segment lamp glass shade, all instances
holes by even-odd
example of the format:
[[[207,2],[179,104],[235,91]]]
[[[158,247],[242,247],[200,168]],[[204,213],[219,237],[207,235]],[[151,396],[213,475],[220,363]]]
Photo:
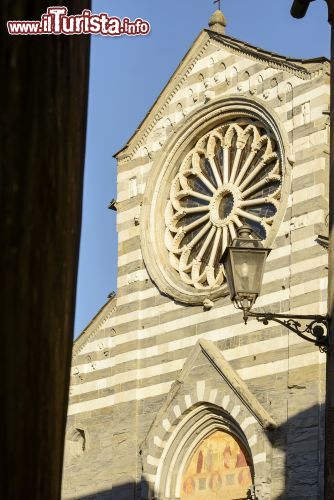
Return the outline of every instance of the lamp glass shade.
[[[251,235],[253,230],[248,226],[241,226],[238,230],[238,237],[234,239],[231,246],[227,247],[221,259],[221,263],[223,264],[231,299],[237,307],[242,308],[246,307],[251,308],[260,293],[266,259],[271,250],[267,248],[264,248],[260,239]]]
[[[234,294],[235,298],[240,298],[249,296],[249,295],[257,297],[260,293],[265,263],[268,252],[265,248],[244,248],[230,247],[230,267],[232,271]]]

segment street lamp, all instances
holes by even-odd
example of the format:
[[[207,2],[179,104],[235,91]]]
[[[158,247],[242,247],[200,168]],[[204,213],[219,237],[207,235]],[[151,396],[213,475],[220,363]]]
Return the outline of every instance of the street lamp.
[[[293,4],[291,8],[291,15],[295,18],[301,19],[305,16],[309,6],[310,2],[315,0],[294,0]]]
[[[263,248],[261,241],[257,238],[251,238],[252,230],[249,226],[241,226],[238,230],[238,237],[234,239],[231,246],[227,247],[222,258],[231,298],[238,308],[246,311],[250,310],[260,293],[265,263],[267,257],[271,250]]]
[[[243,316],[245,325],[249,317],[255,317],[260,322],[267,325],[269,321],[274,321],[284,326],[298,335],[305,340],[314,343],[323,352],[327,352],[328,348],[328,328],[329,320],[328,316],[316,315],[299,315],[277,314],[267,312],[259,313],[250,311],[260,293],[266,259],[270,252],[270,249],[264,248],[260,239],[255,235],[250,227],[246,226],[241,226],[238,230],[237,238],[234,239],[231,245],[226,248],[221,260],[223,264],[228,285],[231,299],[235,306],[243,311]],[[304,328],[298,320],[309,321]]]

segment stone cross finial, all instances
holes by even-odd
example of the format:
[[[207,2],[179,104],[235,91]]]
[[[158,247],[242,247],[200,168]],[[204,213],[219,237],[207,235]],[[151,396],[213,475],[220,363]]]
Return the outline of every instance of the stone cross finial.
[[[225,28],[227,24],[226,21],[224,14],[221,12],[220,7],[220,0],[215,0],[214,3],[219,3],[219,9],[214,12],[209,21],[209,26],[211,30],[216,32],[220,34],[224,34],[225,32]]]

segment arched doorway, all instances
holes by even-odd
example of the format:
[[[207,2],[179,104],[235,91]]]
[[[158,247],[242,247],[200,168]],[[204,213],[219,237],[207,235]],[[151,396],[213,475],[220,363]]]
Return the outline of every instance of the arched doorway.
[[[248,494],[252,484],[251,460],[245,448],[239,440],[229,432],[219,430],[214,432],[202,440],[189,460],[182,477],[181,500],[207,500],[211,499],[238,500],[249,498]]]

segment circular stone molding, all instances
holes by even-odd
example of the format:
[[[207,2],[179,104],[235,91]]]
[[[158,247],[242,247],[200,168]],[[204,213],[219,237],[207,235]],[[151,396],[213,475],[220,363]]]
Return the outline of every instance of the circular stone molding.
[[[193,117],[193,125],[189,124],[172,137],[164,152],[154,165],[148,181],[143,204],[142,249],[148,272],[161,291],[182,302],[193,304],[203,303],[205,299],[214,299],[228,294],[223,267],[220,261],[223,252],[236,236],[238,227],[248,223],[267,246],[271,245],[285,208],[285,196],[287,175],[282,136],[276,122],[270,115],[258,106],[234,103],[228,100],[224,106]]]

